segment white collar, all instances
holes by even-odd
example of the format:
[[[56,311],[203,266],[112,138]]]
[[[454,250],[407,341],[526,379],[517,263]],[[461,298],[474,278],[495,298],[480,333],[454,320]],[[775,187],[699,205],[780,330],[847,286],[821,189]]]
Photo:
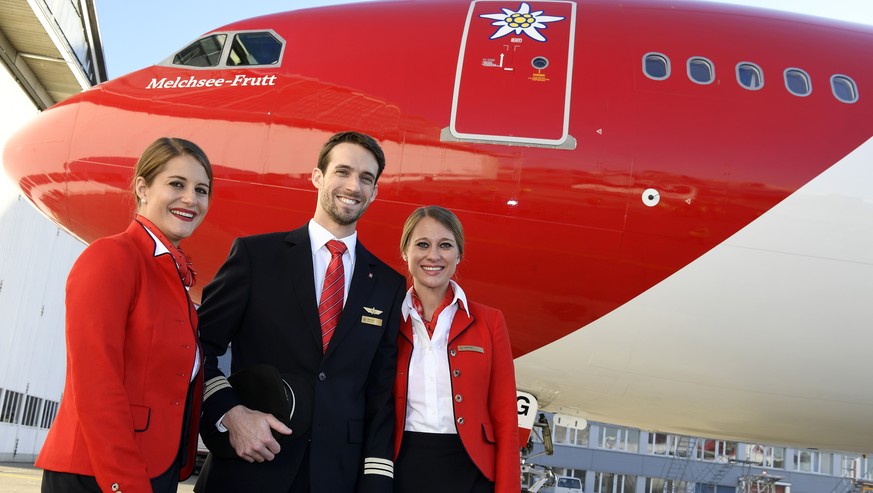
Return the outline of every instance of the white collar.
[[[155,244],[154,256],[156,257],[165,254],[169,254],[170,252],[166,247],[160,240],[160,239],[153,234],[149,229],[143,226],[143,228],[152,238]]]
[[[311,218],[308,225],[312,254],[315,255],[317,251],[324,247],[327,242],[333,239],[336,239],[332,233]],[[339,238],[338,240],[346,244],[347,250],[352,261],[355,257],[355,250],[357,239],[357,230],[353,233],[345,238]]]
[[[453,288],[454,293],[454,297],[450,305],[460,301],[460,307],[467,313],[468,319],[470,316],[466,295],[462,288],[453,280],[449,281]],[[402,316],[404,321],[408,320],[409,315],[414,309],[412,302],[412,287],[410,287],[407,292],[403,303],[401,307]]]

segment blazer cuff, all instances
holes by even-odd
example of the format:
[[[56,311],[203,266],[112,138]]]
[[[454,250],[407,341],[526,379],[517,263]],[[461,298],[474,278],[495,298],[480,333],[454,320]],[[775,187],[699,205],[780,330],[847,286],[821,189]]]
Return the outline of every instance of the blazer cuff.
[[[378,475],[387,477],[393,479],[394,467],[393,461],[387,459],[371,457],[364,458],[364,476],[371,475]]]
[[[393,493],[393,462],[382,458],[365,458],[364,463],[364,474],[358,482],[357,489],[357,493]]]
[[[227,380],[224,376],[217,376],[204,383],[204,390],[202,407],[201,426],[206,423],[212,426],[219,422],[228,411],[240,403],[235,392]]]
[[[223,389],[232,388],[227,378],[222,375],[210,379],[204,383],[204,391],[203,400],[206,401],[215,394],[219,391]]]

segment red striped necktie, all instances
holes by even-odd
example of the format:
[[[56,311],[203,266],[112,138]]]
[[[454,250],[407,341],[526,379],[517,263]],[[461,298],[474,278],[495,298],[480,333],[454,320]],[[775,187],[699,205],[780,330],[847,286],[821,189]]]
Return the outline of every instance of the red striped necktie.
[[[321,323],[323,351],[326,352],[330,340],[337,325],[342,310],[343,304],[345,285],[344,270],[342,256],[347,249],[346,245],[342,242],[337,240],[329,240],[326,245],[331,254],[331,258],[326,271],[319,307],[319,314]]]

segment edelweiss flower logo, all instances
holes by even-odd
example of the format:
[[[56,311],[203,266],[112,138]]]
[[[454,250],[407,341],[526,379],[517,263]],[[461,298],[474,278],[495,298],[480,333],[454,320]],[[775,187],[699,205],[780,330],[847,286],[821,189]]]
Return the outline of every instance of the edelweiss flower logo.
[[[565,19],[564,17],[552,16],[544,16],[542,11],[530,12],[530,7],[528,3],[522,3],[518,11],[513,11],[509,9],[503,8],[503,13],[487,14],[480,15],[480,17],[497,20],[490,25],[501,27],[489,38],[493,39],[499,38],[513,32],[518,35],[523,32],[533,39],[543,42],[547,39],[536,29],[548,27],[543,23],[558,21]]]

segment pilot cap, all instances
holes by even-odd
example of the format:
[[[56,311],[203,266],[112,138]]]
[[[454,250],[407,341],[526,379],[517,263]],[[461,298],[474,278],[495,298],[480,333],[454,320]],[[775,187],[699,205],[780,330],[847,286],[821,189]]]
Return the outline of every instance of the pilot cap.
[[[313,386],[296,375],[280,373],[276,367],[264,364],[259,364],[241,370],[227,377],[241,404],[251,409],[271,414],[292,430],[292,435],[286,435],[273,430],[272,432],[277,441],[292,440],[306,435],[311,426],[313,401]],[[214,424],[201,426],[201,434],[204,444],[215,455],[222,458],[239,458],[229,441],[229,432],[220,432]]]

